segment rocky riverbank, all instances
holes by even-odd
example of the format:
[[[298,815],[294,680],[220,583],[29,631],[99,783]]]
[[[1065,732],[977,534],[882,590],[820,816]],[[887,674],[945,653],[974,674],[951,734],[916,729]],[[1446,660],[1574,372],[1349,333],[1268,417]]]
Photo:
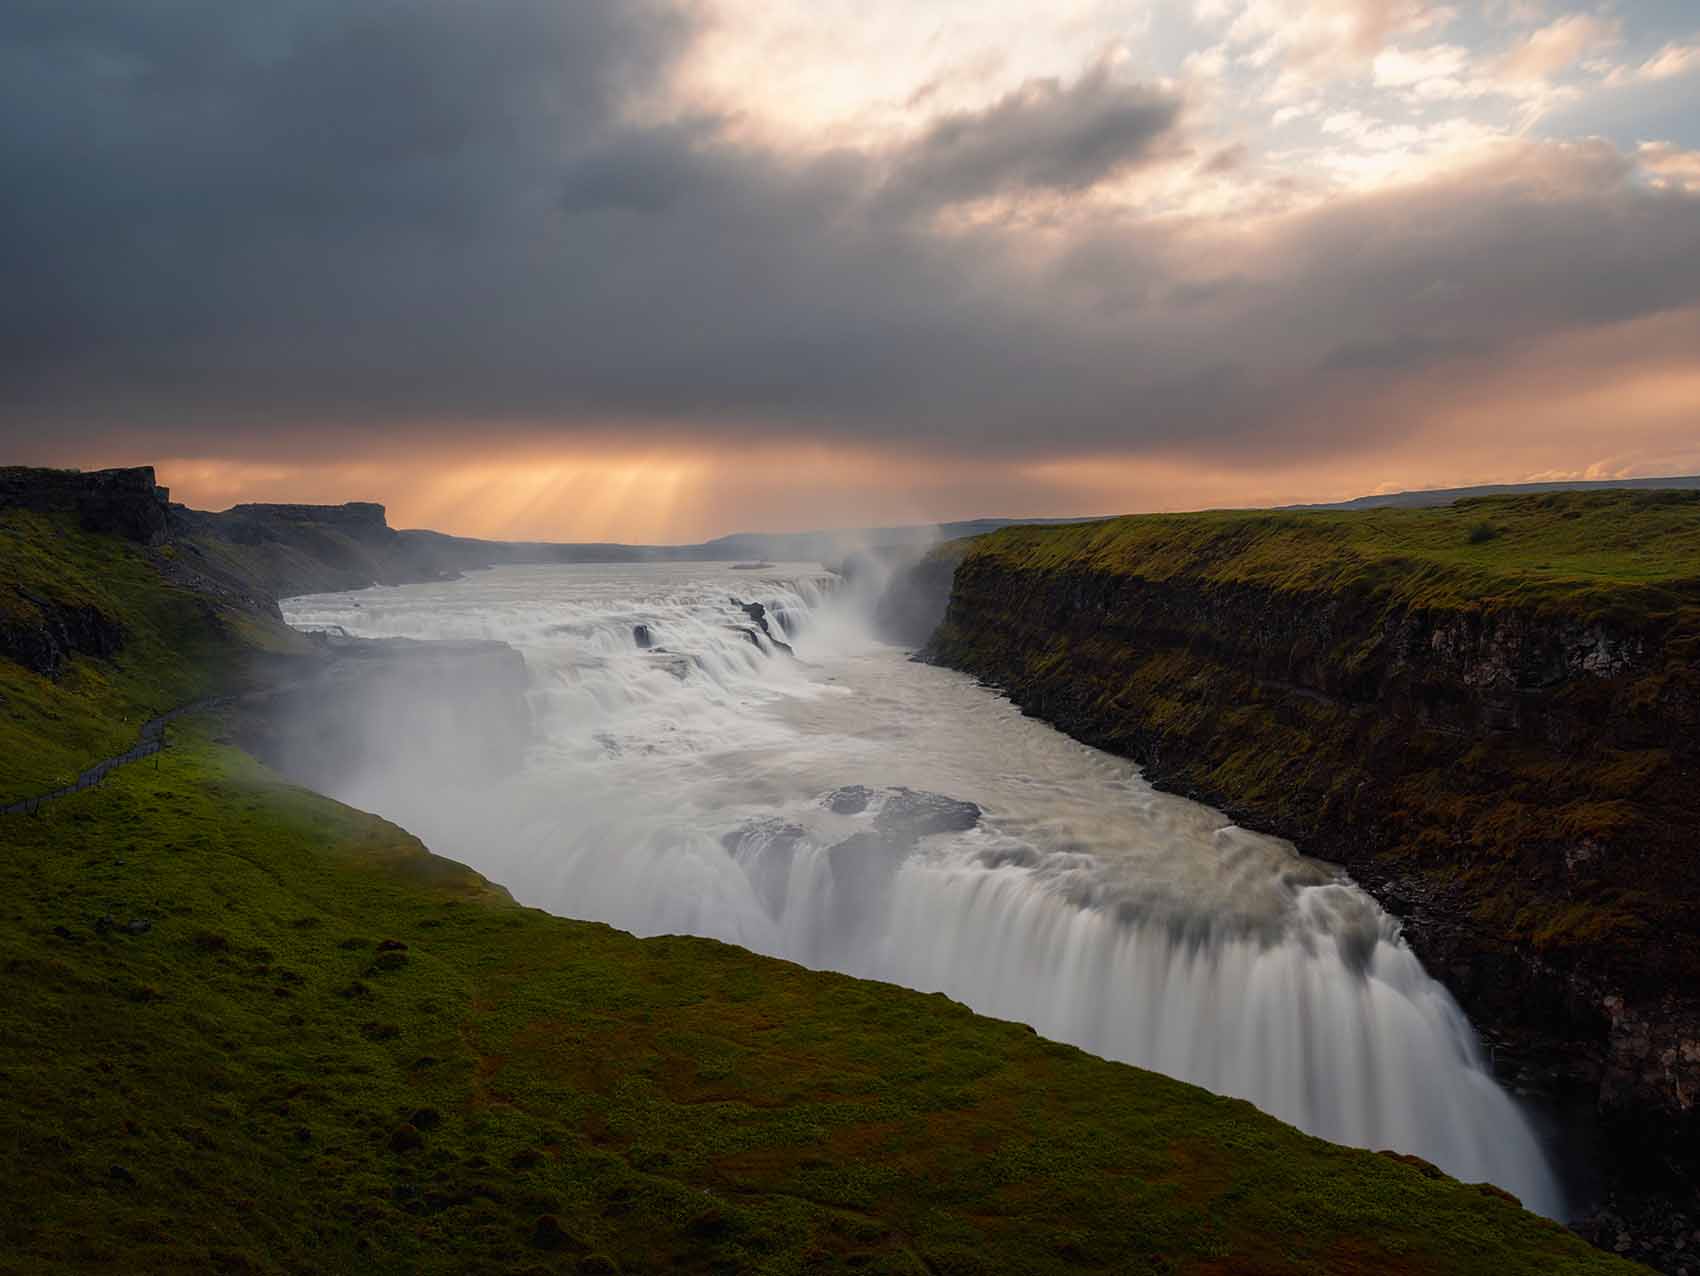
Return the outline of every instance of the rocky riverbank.
[[[1628,1195],[1651,1177],[1663,1202],[1691,1196],[1700,1132],[1700,706],[1700,499],[1675,493],[1518,498],[1445,510],[1343,515],[1211,515],[1119,520],[1085,529],[1011,529],[961,548],[946,615],[925,654],[1004,688],[1018,704],[1088,742],[1135,757],[1158,785],[1209,801],[1249,826],[1289,836],[1309,853],[1340,863],[1404,920],[1413,945],[1532,1084],[1580,1091],[1594,1099],[1616,1155],[1615,1180]]]

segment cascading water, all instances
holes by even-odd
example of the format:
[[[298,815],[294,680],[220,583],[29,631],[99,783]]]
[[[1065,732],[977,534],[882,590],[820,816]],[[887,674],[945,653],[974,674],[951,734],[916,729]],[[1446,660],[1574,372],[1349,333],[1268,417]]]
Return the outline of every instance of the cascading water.
[[[1213,810],[1151,789],[1131,764],[1068,739],[958,674],[913,663],[867,635],[866,603],[817,567],[781,567],[754,575],[711,563],[502,568],[461,581],[300,598],[284,604],[292,623],[378,637],[503,639],[524,653],[538,735],[522,773],[491,786],[457,788],[415,782],[402,766],[349,777],[336,796],[387,815],[508,887],[523,902],[649,934],[694,932],[808,964],[945,993],[984,1013],[1024,1021],[1056,1039],[1246,1099],[1305,1130],[1336,1141],[1419,1154],[1465,1180],[1492,1180],[1553,1217],[1564,1203],[1527,1119],[1486,1070],[1473,1032],[1451,997],[1424,972],[1390,916],[1336,872],[1279,841],[1239,829]]]

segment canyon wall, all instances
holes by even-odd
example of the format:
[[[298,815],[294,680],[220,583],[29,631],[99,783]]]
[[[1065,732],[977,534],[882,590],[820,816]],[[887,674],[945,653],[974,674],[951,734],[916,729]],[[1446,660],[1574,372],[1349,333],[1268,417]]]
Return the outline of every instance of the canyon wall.
[[[1588,522],[1647,516],[1650,542],[1676,527],[1681,555],[1645,585],[1620,566],[1592,581],[1567,570],[1566,554],[1588,555],[1588,532],[1567,520],[1573,497],[1532,510],[1487,508],[1510,529],[1477,531],[1483,511],[1391,515],[1453,520],[1431,544],[1424,525],[1387,554],[1315,520],[1390,516],[1195,516],[1212,523],[1130,519],[1120,536],[1011,532],[970,543],[955,573],[947,614],[924,654],[1004,689],[1017,704],[1085,741],[1136,758],[1153,782],[1219,806],[1245,825],[1291,837],[1306,853],[1339,863],[1405,921],[1412,943],[1518,1071],[1589,1094],[1620,1143],[1693,1164],[1700,1128],[1700,574],[1685,558],[1700,522],[1700,500],[1633,497],[1675,508],[1581,509]],[[1631,534],[1622,553],[1645,557]]]

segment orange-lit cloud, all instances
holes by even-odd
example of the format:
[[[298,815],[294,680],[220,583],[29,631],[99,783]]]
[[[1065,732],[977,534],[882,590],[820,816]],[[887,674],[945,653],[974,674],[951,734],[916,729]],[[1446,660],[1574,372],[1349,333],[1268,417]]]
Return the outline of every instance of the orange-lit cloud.
[[[1460,6],[1433,0],[1208,0],[1124,6],[1069,0],[1040,14],[1013,1],[513,0],[490,12],[452,0],[280,1],[258,17],[188,0],[134,17],[53,5],[21,23],[0,12],[0,45],[32,75],[0,77],[0,110],[24,145],[0,146],[0,185],[15,193],[0,246],[0,460],[92,465],[152,462],[186,501],[382,499],[396,523],[500,537],[682,541],[733,531],[1329,499],[1384,487],[1515,480],[1534,474],[1692,469],[1700,391],[1700,140],[1688,115],[1657,106],[1696,89],[1696,31],[1590,0]]]
[[[1486,366],[1468,363],[1344,391],[1317,409],[1357,419],[1360,444],[1283,458],[1279,449],[1197,454],[1179,445],[1160,451],[1098,451],[1049,459],[962,456],[921,448],[871,449],[793,441],[753,443],[729,452],[679,445],[642,452],[623,451],[612,441],[599,450],[439,448],[401,458],[349,459],[315,465],[165,458],[158,465],[175,498],[206,509],[264,500],[381,500],[393,524],[498,539],[688,543],[738,530],[775,531],[917,523],[981,516],[1055,516],[1329,501],[1380,491],[1502,482],[1700,473],[1700,366],[1685,355],[1700,338],[1700,312],[1681,312],[1560,339]]]

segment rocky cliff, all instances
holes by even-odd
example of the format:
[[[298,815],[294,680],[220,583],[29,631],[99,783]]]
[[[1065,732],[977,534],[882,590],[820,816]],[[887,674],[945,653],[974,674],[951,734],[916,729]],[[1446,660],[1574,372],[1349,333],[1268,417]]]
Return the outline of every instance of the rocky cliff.
[[[0,467],[0,512],[11,507],[41,513],[70,513],[76,515],[84,530],[118,535],[145,544],[156,545],[166,540],[168,490],[157,485],[153,467],[135,467],[87,472],[24,467]]]
[[[398,584],[452,578],[468,567],[488,565],[489,559],[464,552],[464,543],[427,534],[398,532],[388,525],[383,505],[352,501],[342,505],[244,504],[216,514],[176,505],[170,507],[171,534],[210,576],[253,580],[275,597],[363,588],[375,584]]]
[[[1200,515],[1121,520],[1082,529],[1015,529],[970,543],[956,572],[947,614],[927,653],[1004,688],[1021,707],[1090,742],[1137,758],[1155,783],[1196,796],[1344,866],[1405,921],[1413,944],[1491,1037],[1515,1049],[1524,1068],[1591,1093],[1620,1144],[1694,1162],[1700,1133],[1700,498],[1691,493],[1612,494],[1474,502],[1456,509],[1355,514]]]

